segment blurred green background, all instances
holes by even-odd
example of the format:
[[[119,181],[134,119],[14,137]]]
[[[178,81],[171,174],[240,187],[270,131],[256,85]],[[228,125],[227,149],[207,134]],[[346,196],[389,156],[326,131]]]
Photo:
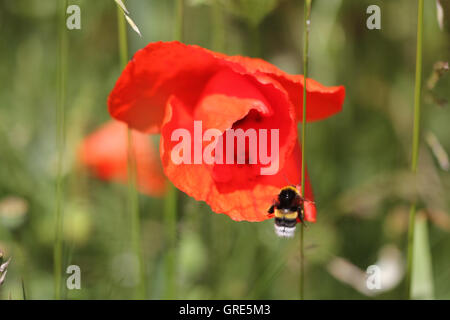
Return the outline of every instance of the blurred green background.
[[[409,0],[379,1],[313,0],[310,40],[310,77],[328,85],[345,85],[347,94],[342,113],[326,120],[308,125],[306,158],[318,209],[318,221],[305,230],[306,277],[305,294],[307,299],[387,299],[404,297],[404,266],[406,259],[406,236],[409,205],[415,193],[409,170],[412,134],[417,10],[417,2]],[[53,299],[53,262],[55,194],[57,150],[56,141],[57,62],[58,42],[57,11],[61,4],[55,0],[0,0],[0,247],[5,259],[12,257],[4,283],[0,287],[0,299],[23,299],[23,286],[28,299]],[[99,181],[80,168],[75,158],[80,140],[110,118],[106,106],[106,99],[120,73],[117,33],[117,6],[113,0],[69,0],[81,7],[81,30],[68,31],[68,57],[65,159],[64,164],[64,247],[63,270],[72,263],[81,267],[81,290],[63,290],[63,297],[70,299],[128,299],[134,297],[137,282],[136,259],[131,248],[130,219],[127,207],[127,186]],[[276,238],[271,220],[259,223],[234,222],[228,216],[212,213],[208,206],[180,193],[177,223],[176,265],[177,299],[298,299],[299,238],[288,240]],[[435,1],[425,0],[422,131],[419,166],[419,224],[416,240],[419,244],[416,298],[450,299],[450,236],[448,159],[438,149],[450,150],[450,108],[442,101],[450,98],[450,76],[443,76],[431,90],[426,86],[436,61],[450,61],[449,33],[439,28]],[[302,73],[303,1],[285,0],[187,0],[185,4],[184,42],[227,53],[261,57],[289,73]],[[139,200],[148,299],[162,299],[165,286],[165,256],[167,252],[162,212],[163,200],[140,195]],[[174,40],[175,2],[171,0],[126,0],[130,15],[142,33],[141,38],[128,27],[129,55],[150,42]],[[376,263],[382,269],[382,290],[369,291],[366,287],[366,268]],[[381,30],[366,29],[367,7],[375,3],[381,7]]]

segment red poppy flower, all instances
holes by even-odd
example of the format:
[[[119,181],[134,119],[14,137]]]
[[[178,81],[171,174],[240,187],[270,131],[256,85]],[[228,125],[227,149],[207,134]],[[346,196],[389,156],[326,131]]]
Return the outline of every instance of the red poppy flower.
[[[121,122],[115,121],[110,121],[102,126],[83,140],[79,150],[79,157],[82,164],[88,168],[100,179],[111,181],[117,181],[123,183],[128,183],[127,167],[128,147],[127,126]],[[140,192],[152,196],[161,196],[165,190],[166,179],[162,171],[160,160],[156,149],[147,135],[134,130],[132,132],[132,138],[136,161],[137,181],[137,187]]]
[[[267,209],[282,187],[287,184],[287,179],[292,183],[300,183],[301,153],[297,135],[297,122],[302,119],[302,97],[304,78],[300,75],[289,75],[264,60],[237,56],[228,56],[196,46],[191,46],[176,42],[156,42],[138,51],[122,73],[108,99],[109,111],[114,118],[127,123],[133,128],[149,133],[161,133],[160,154],[165,173],[176,187],[198,200],[206,201],[214,212],[228,214],[233,220],[261,221],[268,218]],[[195,137],[189,142],[193,150],[201,144],[203,152],[208,143],[203,135],[210,129],[216,129],[225,141],[230,129],[265,131],[271,133],[278,128],[279,136],[277,152],[279,170],[273,175],[261,175],[262,161],[260,153],[253,159],[250,145],[246,146],[243,157],[247,160],[245,164],[198,163],[194,164],[182,163],[177,165],[171,157],[179,142],[172,139],[176,129],[182,129]],[[345,97],[344,86],[328,87],[308,78],[308,98],[307,121],[323,119],[340,111]],[[305,219],[312,222],[316,219],[315,206],[309,203],[305,209]],[[308,199],[314,199],[307,176],[305,194]],[[236,148],[223,145],[223,154],[236,153]],[[201,121],[201,133],[196,132],[194,121]],[[272,141],[269,137],[264,148],[271,150]]]

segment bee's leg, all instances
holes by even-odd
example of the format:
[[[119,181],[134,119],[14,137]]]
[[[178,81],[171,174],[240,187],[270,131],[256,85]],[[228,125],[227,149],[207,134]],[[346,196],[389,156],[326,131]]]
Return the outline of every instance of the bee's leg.
[[[268,215],[270,215],[274,214],[275,208],[278,207],[279,204],[277,200],[276,202],[274,199],[272,206],[268,209],[267,213],[268,211]]]
[[[306,227],[307,227],[307,225],[304,219],[303,211],[301,206],[298,206],[297,210],[298,214],[298,216],[302,224]]]

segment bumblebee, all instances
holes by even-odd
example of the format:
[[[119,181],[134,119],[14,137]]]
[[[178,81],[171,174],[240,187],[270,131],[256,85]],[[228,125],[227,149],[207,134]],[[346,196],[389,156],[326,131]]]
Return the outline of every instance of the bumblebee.
[[[307,200],[301,196],[299,190],[295,186],[291,185],[282,188],[276,199],[268,210],[268,214],[274,214],[275,219],[275,231],[278,236],[290,238],[294,236],[294,234],[298,220],[304,224],[304,216],[303,203]]]

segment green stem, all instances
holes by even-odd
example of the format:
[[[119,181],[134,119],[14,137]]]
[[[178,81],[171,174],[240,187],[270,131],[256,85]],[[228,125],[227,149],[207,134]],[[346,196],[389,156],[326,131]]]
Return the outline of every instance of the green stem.
[[[55,210],[55,233],[54,256],[54,289],[55,299],[59,300],[61,298],[62,280],[63,229],[63,167],[65,140],[65,107],[66,91],[68,43],[67,42],[67,32],[65,24],[65,17],[67,5],[67,1],[63,1],[58,9],[58,28],[59,36],[57,82],[57,90],[58,94],[56,112],[57,131],[56,135],[58,155],[57,166]]]
[[[136,156],[134,151],[132,131],[129,127],[127,130],[127,148],[128,156],[127,161],[128,183],[128,204],[131,217],[131,238],[133,250],[138,260],[138,268],[137,272],[139,276],[139,284],[136,289],[136,299],[145,299],[147,294],[147,285],[144,260],[143,257],[141,243],[141,228],[139,210],[139,202],[137,189]],[[128,59],[128,50],[127,29],[125,17],[121,8],[117,5],[118,23],[118,36],[120,59],[121,68],[123,69],[127,65]]]
[[[409,299],[411,298],[412,276],[413,261],[414,239],[415,224],[416,208],[416,202],[411,203],[409,215],[408,232],[408,236],[407,240],[408,242],[407,255],[407,259],[406,282],[406,290],[407,298]]]
[[[164,297],[166,299],[176,299],[177,294],[176,285],[176,246],[177,224],[177,190],[171,183],[168,188],[164,203],[164,222],[166,233],[166,241],[165,272],[165,277],[166,279]]]
[[[165,287],[163,295],[165,299],[176,299],[177,294],[176,281],[176,247],[177,225],[177,195],[178,197],[177,189],[170,183],[164,201],[164,215],[165,237],[166,248],[165,263]],[[176,15],[175,28],[175,40],[182,42],[184,38],[183,32],[184,18],[184,0],[176,0],[176,10],[175,17]]]
[[[422,76],[422,60],[423,26],[423,15],[424,1],[420,0],[418,2],[417,38],[416,57],[415,91],[414,102],[414,115],[413,136],[412,153],[411,170],[414,175],[417,173],[419,147],[420,133],[420,118],[421,98]],[[411,205],[409,216],[408,243],[408,252],[406,276],[407,296],[411,299],[411,286],[413,266],[413,251],[415,222],[416,210],[416,201],[415,199]]]
[[[305,0],[304,9],[304,35],[303,58],[304,81],[303,92],[303,104],[302,127],[302,137],[301,135],[302,143],[302,153],[301,176],[301,191],[303,198],[305,194],[305,166],[306,168],[305,159],[306,131],[306,117],[307,95],[307,87],[308,65],[309,34],[310,21],[311,7],[311,0]],[[304,275],[305,271],[304,264],[304,224],[302,224],[300,230],[300,286],[299,290],[300,299],[303,300],[304,298]]]
[[[250,51],[252,56],[255,57],[261,57],[261,52],[262,48],[261,47],[261,31],[260,33],[259,25],[254,25],[250,23],[248,23],[248,28],[251,39],[250,45],[251,45]]]
[[[175,32],[175,40],[181,41],[182,42],[184,38],[183,29],[184,31],[184,0],[176,0],[176,11]]]
[[[211,7],[212,13],[212,21],[213,25],[212,26],[213,30],[212,35],[212,47],[214,51],[223,52],[225,48],[225,27],[223,9],[220,4],[220,0],[214,0],[213,6]]]
[[[117,7],[118,29],[118,39],[119,51],[120,67],[123,68],[127,65],[128,61],[128,46],[127,33],[126,20],[124,14],[122,10],[118,5]]]

